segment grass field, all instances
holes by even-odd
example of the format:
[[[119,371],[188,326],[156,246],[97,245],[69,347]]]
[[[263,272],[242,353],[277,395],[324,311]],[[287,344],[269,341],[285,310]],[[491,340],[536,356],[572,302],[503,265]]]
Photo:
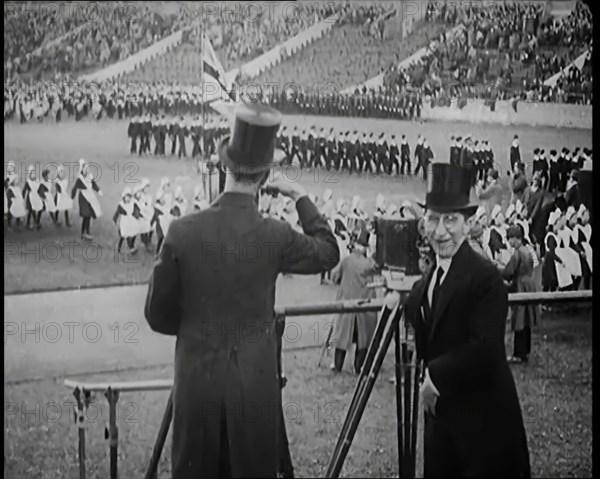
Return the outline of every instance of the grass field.
[[[73,424],[72,395],[61,383],[66,375],[86,381],[121,381],[172,377],[173,343],[149,330],[142,316],[143,289],[131,294],[126,287],[111,289],[5,297],[5,478],[32,478],[78,477],[77,430]],[[198,177],[192,161],[130,157],[125,121],[108,121],[22,125],[12,122],[5,124],[5,164],[12,160],[26,168],[30,163],[70,162],[74,167],[81,156],[97,164],[104,216],[91,225],[96,245],[84,250],[79,238],[80,219],[74,216],[73,229],[55,229],[46,217],[42,231],[5,232],[5,294],[146,281],[151,270],[154,256],[141,250],[138,258],[130,262],[115,256],[112,247],[118,236],[111,219],[123,188],[148,176],[154,193],[163,175],[183,186],[189,200]],[[534,477],[591,477],[592,412],[592,327],[589,309],[548,313],[533,335],[532,356],[529,365],[513,367],[526,424]],[[316,370],[319,349],[296,349],[322,342],[313,340],[313,329],[307,327],[301,342],[284,345],[284,363],[289,382],[284,392],[288,432],[297,477],[323,476],[356,385],[356,376],[348,372],[334,377],[326,367]],[[544,149],[592,145],[591,131],[438,124],[424,124],[394,121],[288,117],[285,124],[324,125],[406,134],[412,147],[419,132],[427,137],[437,158],[447,159],[448,135],[472,133],[475,138],[490,140],[504,179],[508,160],[508,149],[513,135],[518,132],[525,161],[530,161],[533,148],[543,145]],[[393,373],[393,356],[388,354],[344,467],[342,477],[397,477],[397,461],[394,387],[387,380]],[[143,477],[169,393],[122,394],[118,411],[119,439],[119,477]],[[385,176],[333,174],[303,172],[300,180],[310,192],[318,194],[330,187],[336,198],[362,194],[370,211],[379,191],[392,201],[425,197],[424,183],[415,179],[406,182]],[[22,322],[22,327],[67,320],[98,321],[107,336],[93,345],[77,336],[74,343],[22,341],[17,335],[6,338],[6,322]],[[86,454],[88,478],[108,477],[108,443],[103,437],[109,414],[105,398],[99,395],[89,413]],[[281,277],[278,282],[276,305],[327,301],[335,298],[335,286],[320,286],[316,277]],[[136,345],[113,342],[110,327],[116,321],[123,325],[134,322],[139,325]],[[159,478],[169,477],[171,440],[169,436],[159,469]],[[330,317],[315,317],[321,332]],[[512,336],[506,335],[507,353],[512,352]],[[64,257],[56,258],[57,245]]]
[[[591,477],[592,473],[592,327],[590,313],[582,311],[567,315],[546,315],[541,326],[534,331],[531,362],[528,366],[513,366],[526,426],[533,477]],[[71,394],[60,382],[49,379],[31,383],[5,385],[5,478],[33,478],[78,477],[77,448],[77,433],[69,403],[73,401]],[[356,377],[348,372],[333,376],[325,367],[316,371],[318,351],[314,350],[286,351],[284,359],[289,381],[284,393],[287,426],[291,450],[297,477],[318,477],[324,474],[355,388]],[[393,373],[393,357],[388,353],[342,472],[342,477],[397,477],[397,457],[394,386],[386,381]],[[118,410],[119,444],[119,477],[143,477],[168,396],[167,392],[122,394]],[[108,443],[104,439],[104,428],[108,420],[106,399],[100,395],[94,399],[96,406],[89,409],[86,450],[88,478],[108,477]],[[118,380],[133,380],[172,377],[172,367],[119,373]],[[159,468],[159,478],[169,478],[171,439],[169,435]],[[86,381],[116,380],[113,374],[82,377]]]
[[[116,247],[118,236],[112,217],[124,187],[133,187],[146,177],[151,181],[151,193],[155,194],[162,176],[168,176],[172,182],[182,186],[191,208],[194,187],[199,180],[193,160],[181,161],[173,158],[161,159],[128,155],[127,121],[109,120],[77,122],[19,124],[13,121],[5,123],[4,163],[15,160],[21,172],[33,163],[38,169],[53,162],[66,164],[71,182],[76,178],[78,160],[83,157],[91,163],[90,170],[97,178],[104,195],[100,200],[104,215],[90,227],[95,240],[89,244],[80,239],[80,220],[75,210],[71,215],[73,225],[71,229],[53,227],[47,214],[43,216],[43,230],[5,231],[5,293],[23,292],[94,285],[127,284],[146,281],[153,265],[153,254],[140,250],[137,257],[129,258],[117,254]],[[530,162],[533,148],[542,145],[546,150],[563,147],[591,147],[592,131],[525,127],[518,128],[484,125],[407,122],[388,120],[290,116],[285,118],[285,125],[322,126],[334,125],[339,129],[406,134],[412,149],[419,133],[425,134],[437,159],[447,161],[450,135],[472,133],[475,139],[488,139],[494,149],[497,166],[505,180],[508,162],[508,150],[514,134],[519,134],[524,161]],[[304,170],[287,172],[288,177],[302,183],[310,193],[321,194],[327,187],[333,190],[335,199],[360,194],[367,202],[367,209],[372,211],[377,193],[382,192],[389,201],[424,198],[425,184],[419,179],[403,180],[393,177]]]

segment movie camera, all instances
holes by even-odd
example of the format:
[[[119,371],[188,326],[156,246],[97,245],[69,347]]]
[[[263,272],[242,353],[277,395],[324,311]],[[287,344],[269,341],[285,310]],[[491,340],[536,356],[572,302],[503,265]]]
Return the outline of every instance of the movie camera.
[[[374,232],[376,236],[375,261],[382,270],[381,276],[383,280],[379,286],[384,286],[388,289],[399,291],[405,291],[410,288],[415,281],[420,278],[426,268],[430,267],[433,261],[431,255],[426,254],[427,249],[423,242],[419,229],[419,219],[393,219],[377,218],[374,222]]]

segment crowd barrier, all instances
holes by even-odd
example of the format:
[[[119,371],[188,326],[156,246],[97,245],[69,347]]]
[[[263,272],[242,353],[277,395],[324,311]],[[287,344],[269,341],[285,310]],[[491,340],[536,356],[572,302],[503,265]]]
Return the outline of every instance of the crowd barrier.
[[[75,397],[77,404],[77,418],[80,479],[85,479],[86,475],[85,432],[86,427],[84,410],[90,404],[92,393],[103,392],[109,404],[109,423],[106,434],[109,443],[110,479],[117,479],[118,438],[117,415],[117,404],[120,393],[125,393],[141,391],[149,391],[170,390],[173,386],[173,379],[160,379],[157,380],[91,383],[69,380],[64,380],[64,386],[70,389]],[[320,315],[353,312],[380,312],[386,301],[385,297],[368,300],[350,300],[317,304],[276,307],[275,314],[279,317]],[[591,302],[593,298],[593,290],[580,290],[582,291],[514,293],[509,294],[509,304],[573,303],[578,302]],[[152,452],[146,477],[148,479],[156,477],[156,470],[172,416],[172,403],[170,397],[162,420],[158,437]]]
[[[424,103],[421,113],[421,119],[427,121],[456,121],[473,123],[477,124],[481,123],[509,125],[548,126],[547,127],[592,129],[593,121],[593,106],[559,103],[529,102],[518,102],[516,111],[512,108],[512,101],[497,101],[493,113],[483,100],[473,100],[468,102],[465,107],[461,109],[454,103],[448,107],[437,106],[432,109],[428,103]]]

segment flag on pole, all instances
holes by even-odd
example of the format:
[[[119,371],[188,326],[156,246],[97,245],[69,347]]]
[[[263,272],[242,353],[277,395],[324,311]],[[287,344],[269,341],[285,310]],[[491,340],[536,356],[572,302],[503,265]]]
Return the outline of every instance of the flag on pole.
[[[221,88],[231,97],[229,93],[229,89],[226,83],[226,78],[224,69],[216,54],[211,42],[204,32],[203,34],[203,43],[202,41],[203,49],[202,54],[203,68],[203,72],[216,80]]]

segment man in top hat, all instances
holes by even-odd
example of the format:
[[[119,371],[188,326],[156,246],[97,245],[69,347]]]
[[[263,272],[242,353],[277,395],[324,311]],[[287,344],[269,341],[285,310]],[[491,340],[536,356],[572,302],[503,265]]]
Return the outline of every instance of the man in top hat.
[[[469,219],[476,211],[477,205],[469,203],[468,170],[448,164],[434,163],[427,189],[424,220],[425,232],[436,255],[436,265],[426,277],[416,282],[405,305],[405,316],[415,330],[417,357],[424,361],[424,379],[420,389],[425,416],[424,439],[424,477],[464,477],[469,476],[530,477],[529,455],[523,419],[516,388],[505,354],[505,324],[508,311],[508,293],[500,273],[495,266],[473,250],[468,243]]]
[[[144,315],[153,331],[177,337],[173,399],[172,478],[213,477],[276,477],[278,470],[277,450],[284,425],[277,413],[282,401],[278,370],[277,341],[274,334],[275,318],[274,312],[275,286],[279,273],[316,274],[333,269],[339,261],[339,251],[336,240],[328,224],[299,183],[286,181],[277,173],[265,188],[273,194],[290,197],[295,203],[303,233],[297,232],[287,223],[263,217],[258,210],[258,193],[270,176],[270,169],[281,164],[285,154],[275,150],[276,136],[283,117],[278,111],[258,103],[240,104],[231,133],[223,139],[219,148],[219,159],[226,174],[224,191],[208,209],[172,221],[150,280]],[[250,409],[256,412],[252,421],[237,412]]]

